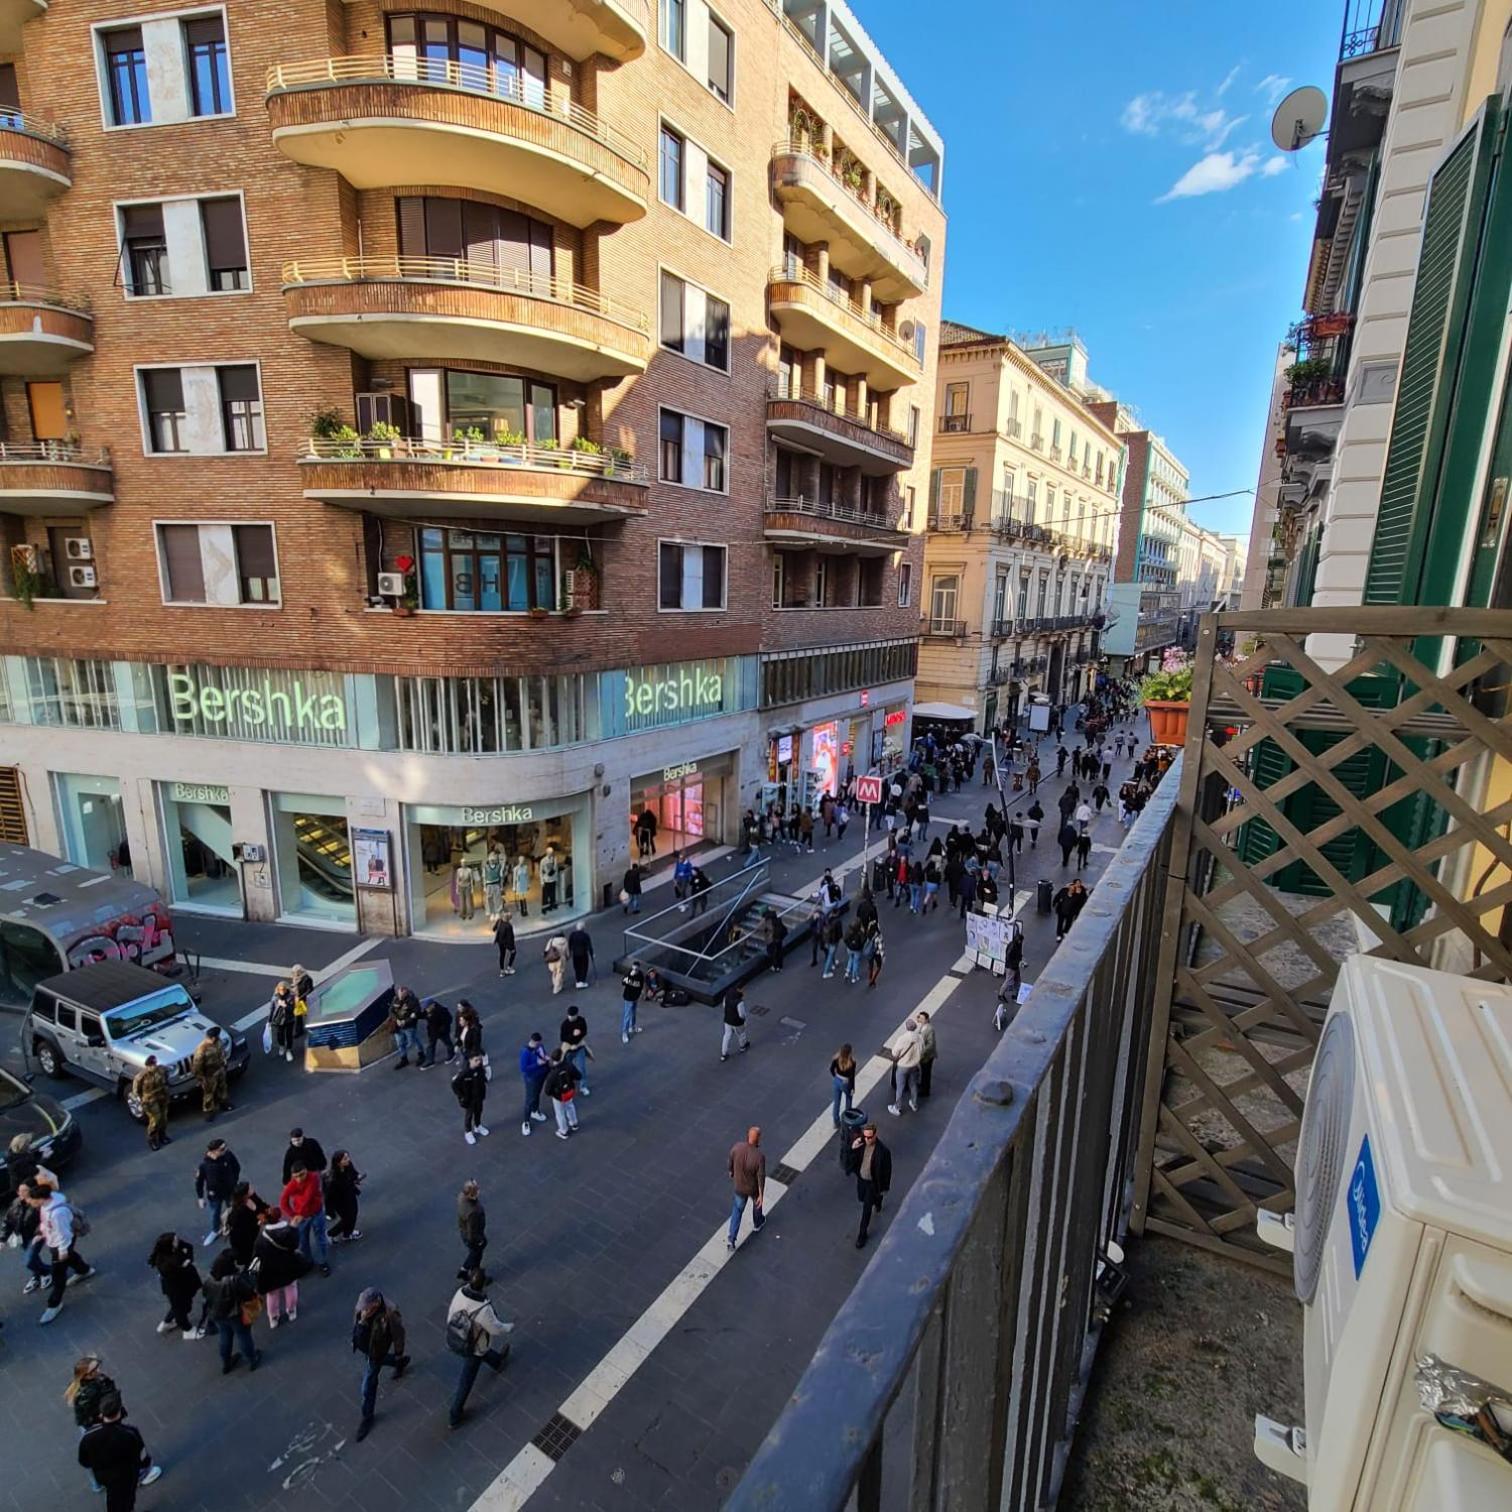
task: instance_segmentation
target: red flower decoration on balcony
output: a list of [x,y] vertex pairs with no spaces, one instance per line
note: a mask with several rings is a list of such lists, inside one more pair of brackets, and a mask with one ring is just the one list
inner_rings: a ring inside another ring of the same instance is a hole
[[407,555],[402,555],[395,558],[395,565],[398,571],[405,573],[409,572],[414,566],[414,557]]

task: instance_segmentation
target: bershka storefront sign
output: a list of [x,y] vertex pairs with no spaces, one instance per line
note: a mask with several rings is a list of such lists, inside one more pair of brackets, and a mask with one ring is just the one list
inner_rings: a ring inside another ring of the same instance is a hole
[[168,676],[168,691],[173,718],[184,721],[201,720],[208,724],[237,723],[243,726],[275,725],[302,732],[343,732],[346,728],[346,709],[343,699],[336,694],[308,688],[299,677],[294,677],[285,689],[278,687],[270,677],[258,684],[217,688],[198,683],[190,673],[171,672]]
[[489,807],[476,807],[462,806],[462,821],[465,826],[480,827],[517,825],[532,822],[535,816],[533,806],[512,804]]
[[659,677],[647,677],[630,670],[625,678],[625,710],[627,721],[634,721],[666,713],[698,714],[720,711],[724,700],[724,675],[720,672],[707,670],[701,665],[696,665]]
[[670,783],[697,774],[699,770],[699,763],[695,761],[690,761],[663,768],[662,778],[664,783]]

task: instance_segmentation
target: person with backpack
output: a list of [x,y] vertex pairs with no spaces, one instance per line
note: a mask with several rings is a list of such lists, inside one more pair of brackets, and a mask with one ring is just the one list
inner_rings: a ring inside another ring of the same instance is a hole
[[489,1131],[482,1121],[482,1114],[487,1093],[486,1068],[483,1055],[472,1055],[467,1058],[463,1066],[452,1079],[452,1090],[464,1115],[464,1140],[470,1146],[475,1145],[480,1135],[486,1137]]
[[76,1240],[89,1234],[90,1226],[82,1210],[72,1205],[63,1193],[47,1182],[39,1180],[30,1189],[27,1201],[38,1212],[45,1257],[49,1266],[50,1287],[39,1323],[45,1325],[53,1322],[61,1310],[70,1272],[82,1282],[99,1274],[78,1254]]
[[245,1309],[256,1301],[257,1294],[252,1283],[240,1269],[233,1254],[227,1248],[212,1263],[210,1278],[204,1283],[210,1318],[219,1336],[219,1349],[223,1374],[229,1374],[242,1359],[246,1360],[250,1371],[255,1371],[263,1358],[255,1345]]
[[405,1351],[406,1338],[402,1315],[376,1288],[367,1288],[360,1294],[355,1310],[352,1334],[352,1350],[364,1358],[364,1368],[360,1387],[361,1419],[355,1434],[356,1441],[363,1441],[371,1431],[375,1417],[379,1373],[386,1366],[392,1366],[395,1380],[402,1378],[410,1363],[410,1357]]
[[552,986],[552,995],[559,995],[564,985],[568,948],[568,942],[564,935],[556,933],[548,939],[543,949],[543,958],[547,967]]
[[466,1277],[449,1304],[446,1337],[447,1349],[463,1358],[458,1383],[450,1405],[449,1428],[456,1429],[464,1420],[466,1403],[482,1365],[486,1363],[497,1374],[503,1371],[509,1352],[508,1334],[514,1330],[514,1325],[499,1316],[486,1293],[491,1280],[481,1268],[475,1268]]
[[521,1134],[528,1137],[532,1132],[532,1122],[545,1122],[545,1116],[540,1110],[540,1101],[546,1076],[550,1068],[550,1058],[544,1049],[543,1037],[540,1032],[533,1032],[519,1053],[519,1068],[524,1090],[524,1099]]
[[722,1063],[728,1061],[731,1042],[738,1042],[742,1054],[750,1048],[746,1026],[747,1014],[744,1002],[744,988],[737,985],[728,989],[723,998],[723,1028],[720,1059]]
[[844,976],[845,981],[849,984],[859,983],[860,979],[862,953],[867,943],[867,932],[859,919],[853,919],[844,936],[844,942],[847,954]]
[[324,1179],[324,1192],[326,1209],[334,1223],[328,1235],[332,1242],[349,1242],[361,1238],[361,1231],[357,1225],[361,1184],[364,1178],[356,1168],[348,1152],[344,1149],[335,1151]]
[[493,926],[493,938],[497,949],[498,973],[501,977],[515,974],[515,965],[517,954],[517,945],[511,911],[503,910],[495,920]]
[[578,1091],[579,1073],[572,1057],[564,1046],[559,1046],[551,1055],[551,1066],[543,1085],[543,1091],[552,1105],[556,1123],[556,1137],[565,1141],[579,1128],[579,1122],[576,1101]]
[[298,1232],[278,1208],[270,1209],[254,1243],[252,1268],[257,1292],[264,1300],[270,1329],[276,1329],[285,1321],[292,1323],[298,1319],[299,1279],[313,1267],[307,1257],[300,1252]]
[[463,1182],[457,1201],[457,1228],[465,1251],[463,1259],[457,1271],[457,1279],[464,1280],[482,1265],[483,1254],[488,1242],[486,1231],[486,1211],[480,1199],[480,1185],[474,1178]]

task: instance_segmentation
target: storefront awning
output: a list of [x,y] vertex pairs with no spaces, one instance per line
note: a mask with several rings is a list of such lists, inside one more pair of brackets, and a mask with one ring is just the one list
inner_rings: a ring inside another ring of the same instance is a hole
[[971,707],[948,703],[941,702],[916,704],[913,711],[915,718],[974,721],[976,717],[976,711]]

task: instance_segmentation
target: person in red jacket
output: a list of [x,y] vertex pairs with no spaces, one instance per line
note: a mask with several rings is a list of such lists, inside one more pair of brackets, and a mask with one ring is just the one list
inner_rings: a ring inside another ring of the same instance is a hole
[[286,1217],[296,1226],[300,1252],[311,1262],[317,1264],[323,1276],[331,1275],[329,1263],[329,1244],[323,1191],[319,1175],[307,1169],[304,1163],[296,1162],[292,1167],[289,1181],[282,1190],[279,1206]]

